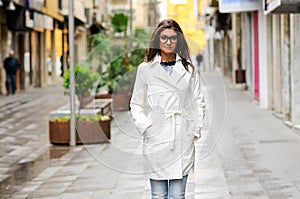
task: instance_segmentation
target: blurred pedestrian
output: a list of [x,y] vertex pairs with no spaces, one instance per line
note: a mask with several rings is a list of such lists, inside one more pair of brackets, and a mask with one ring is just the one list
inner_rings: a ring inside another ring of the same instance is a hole
[[12,94],[14,95],[16,91],[16,87],[17,71],[19,67],[19,63],[17,59],[14,56],[14,52],[15,51],[11,50],[9,52],[9,57],[7,57],[4,61],[4,67],[6,74],[6,85],[7,95]]
[[60,58],[61,68],[60,66],[61,72],[60,76],[63,77],[64,75],[64,55],[62,54]]
[[204,96],[201,90],[199,74],[191,61],[188,46],[182,31],[177,22],[171,19],[166,19],[159,23],[152,35],[146,51],[145,61],[138,66],[136,79],[130,105],[133,119],[139,131],[143,137],[143,148],[145,172],[147,173],[150,180],[152,198],[185,198],[185,191],[188,174],[193,171],[195,150],[194,143],[201,136],[201,132],[205,108]]
[[203,59],[203,57],[201,53],[198,53],[196,56],[197,65],[200,71],[201,68],[201,66]]

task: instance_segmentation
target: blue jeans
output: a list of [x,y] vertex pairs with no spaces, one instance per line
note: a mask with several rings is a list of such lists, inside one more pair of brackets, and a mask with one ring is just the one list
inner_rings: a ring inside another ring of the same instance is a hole
[[187,180],[187,175],[182,178],[183,179],[165,180],[156,180],[150,179],[151,189],[152,199],[185,199],[185,192]]
[[16,90],[16,75],[14,74],[7,74],[6,77],[6,85],[7,93],[10,94],[10,93],[15,94]]

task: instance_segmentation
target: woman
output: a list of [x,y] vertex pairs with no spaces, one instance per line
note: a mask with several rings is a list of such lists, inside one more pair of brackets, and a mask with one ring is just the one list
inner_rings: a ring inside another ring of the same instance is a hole
[[185,190],[188,174],[193,170],[194,156],[194,141],[201,136],[202,121],[204,116],[205,105],[203,95],[201,91],[199,74],[191,62],[188,46],[181,29],[177,22],[171,19],[166,19],[159,23],[152,35],[146,52],[145,61],[139,65],[138,69],[133,93],[130,104],[132,116],[139,131],[143,136],[143,152],[145,159],[145,171],[148,175],[150,179],[152,198],[185,198]]

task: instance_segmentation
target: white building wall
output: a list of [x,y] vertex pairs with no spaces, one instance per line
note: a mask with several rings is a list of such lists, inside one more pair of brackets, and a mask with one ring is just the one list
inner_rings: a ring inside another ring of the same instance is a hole
[[266,109],[268,108],[268,72],[267,53],[267,32],[266,17],[263,12],[264,11],[260,10],[258,16],[259,14],[259,68],[260,66],[259,73],[259,77],[260,83],[259,85],[260,107]]
[[300,39],[298,35],[300,35],[300,14],[297,14],[293,15],[292,13],[291,18],[291,22],[290,26],[291,32],[291,88],[292,92],[291,98],[292,104],[291,102],[292,108],[291,121],[294,127],[299,128],[300,130],[300,69],[299,65],[300,61]]
[[282,90],[283,81],[282,76],[283,76],[282,72],[281,59],[281,50],[280,29],[280,25],[281,27],[280,20],[280,15],[272,15],[272,46],[273,44],[272,49],[273,69],[273,77],[274,93],[273,97],[274,101],[274,113],[281,117],[283,112],[282,111],[283,109],[282,104],[283,88]]

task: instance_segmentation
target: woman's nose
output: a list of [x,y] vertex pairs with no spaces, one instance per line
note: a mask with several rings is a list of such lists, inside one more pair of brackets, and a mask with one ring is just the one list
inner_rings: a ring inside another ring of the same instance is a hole
[[167,39],[166,45],[167,44],[169,45],[172,44],[170,39]]

